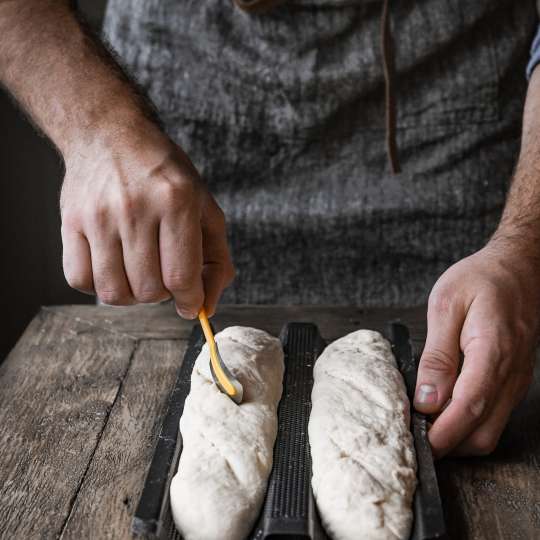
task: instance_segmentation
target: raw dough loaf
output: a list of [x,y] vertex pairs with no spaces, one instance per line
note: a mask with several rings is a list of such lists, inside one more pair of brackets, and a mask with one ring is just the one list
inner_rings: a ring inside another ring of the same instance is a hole
[[281,397],[284,366],[282,347],[279,340],[258,329],[242,327],[230,327],[215,336],[219,349],[227,366],[244,387],[244,400],[239,406],[218,390],[213,381],[209,367],[209,352],[206,344],[196,361],[191,378],[191,387],[180,422],[183,445],[178,471],[171,483],[170,496],[173,517],[177,528],[185,540],[243,540],[249,533],[257,517],[265,495],[267,480],[272,467],[273,447],[277,432],[277,407]]
[[412,499],[416,484],[416,464],[412,436],[409,430],[410,415],[405,386],[392,353],[390,345],[379,333],[367,330],[360,330],[347,335],[328,346],[316,362],[314,369],[314,385],[312,393],[312,410],[309,422],[309,436],[313,465],[312,487],[324,526],[333,540],[357,540],[408,539],[412,522]]

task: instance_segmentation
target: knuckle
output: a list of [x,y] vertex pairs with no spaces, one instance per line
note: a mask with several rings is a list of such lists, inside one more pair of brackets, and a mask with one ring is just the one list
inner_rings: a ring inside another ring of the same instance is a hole
[[454,299],[454,295],[451,290],[447,287],[441,286],[435,286],[432,290],[429,296],[428,303],[429,309],[438,314],[447,314],[451,309]]
[[90,220],[93,225],[99,228],[106,228],[110,221],[111,213],[107,205],[103,204],[97,204],[91,209],[90,214]]
[[190,272],[178,270],[179,271],[168,271],[163,276],[163,282],[166,288],[177,293],[188,293],[192,291],[194,283],[196,280],[196,276]]
[[424,352],[421,358],[420,365],[420,369],[422,370],[435,372],[443,374],[454,374],[457,370],[457,364],[455,358],[447,352],[441,349],[433,348]]
[[512,357],[516,355],[516,351],[523,351],[529,349],[534,333],[526,322],[522,320],[516,320],[512,321],[508,321],[498,329],[497,334],[499,348],[504,356]]
[[168,296],[165,290],[161,288],[153,288],[137,289],[133,291],[134,296],[136,301],[140,303],[155,303],[159,302],[163,300]]
[[90,269],[80,265],[75,264],[75,260],[64,252],[63,257],[63,270],[66,281],[71,288],[83,291],[84,292],[91,292],[93,289],[93,280],[91,274]]
[[498,279],[491,276],[485,276],[481,283],[481,291],[483,295],[487,298],[489,298],[493,301],[498,302],[504,301],[504,295],[503,291],[504,287],[501,287],[502,283],[500,283]]
[[90,279],[83,275],[74,272],[65,267],[64,272],[65,278],[68,284],[71,288],[83,291],[88,291],[92,290],[92,283]]
[[472,434],[469,441],[470,445],[473,451],[477,455],[487,455],[492,453],[496,448],[500,438],[492,433],[483,431],[479,431],[479,432]]
[[468,418],[472,420],[473,424],[478,422],[482,418],[484,414],[486,404],[486,400],[482,395],[477,397],[467,399],[464,404],[465,406],[465,413]]
[[72,210],[66,210],[62,212],[61,222],[62,230],[78,230],[80,226],[80,217],[78,213]]
[[117,212],[121,215],[123,219],[128,219],[130,220],[136,216],[139,215],[143,206],[143,199],[141,195],[137,194],[133,194],[123,193],[116,201],[115,205]]
[[128,296],[118,289],[98,289],[97,293],[99,298],[102,303],[109,305],[126,305],[129,301]]
[[182,179],[174,182],[166,181],[161,186],[160,195],[162,200],[166,207],[172,210],[182,210],[191,207],[196,196],[196,188],[193,181],[186,179]]

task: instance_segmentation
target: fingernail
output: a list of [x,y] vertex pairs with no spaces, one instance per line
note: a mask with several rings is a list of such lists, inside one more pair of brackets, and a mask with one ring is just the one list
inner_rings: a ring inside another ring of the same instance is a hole
[[192,320],[196,318],[197,316],[197,314],[192,313],[194,312],[184,310],[182,309],[177,309],[178,314],[183,318],[185,319]]
[[435,386],[430,384],[421,384],[416,393],[416,397],[415,401],[420,404],[431,404],[437,402],[437,390]]

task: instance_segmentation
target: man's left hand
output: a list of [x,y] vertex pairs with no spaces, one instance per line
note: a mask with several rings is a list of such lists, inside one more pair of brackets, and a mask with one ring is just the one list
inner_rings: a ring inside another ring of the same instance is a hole
[[496,236],[483,249],[453,265],[438,279],[429,298],[427,339],[420,363],[414,406],[420,412],[436,415],[429,433],[429,439],[436,458],[451,453],[458,455],[483,455],[493,451],[514,407],[524,396],[532,380],[535,350],[540,320],[540,263],[511,239]]

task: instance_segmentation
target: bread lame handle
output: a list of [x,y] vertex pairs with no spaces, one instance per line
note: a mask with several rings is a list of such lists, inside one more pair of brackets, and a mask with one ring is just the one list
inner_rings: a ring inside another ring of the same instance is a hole
[[217,345],[215,340],[213,331],[204,308],[202,308],[199,313],[198,317],[209,348],[211,373],[219,389],[239,405],[242,401],[243,391],[242,387],[229,371],[226,367],[221,359]]

